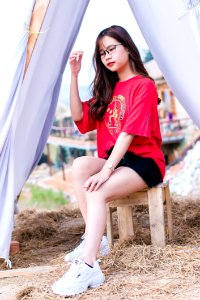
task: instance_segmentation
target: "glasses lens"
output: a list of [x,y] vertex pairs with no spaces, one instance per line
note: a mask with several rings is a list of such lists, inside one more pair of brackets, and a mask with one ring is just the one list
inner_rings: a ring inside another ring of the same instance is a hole
[[105,57],[106,53],[106,52],[102,50],[102,51],[99,52],[100,57],[103,58]]
[[120,45],[120,44],[116,45],[111,45],[106,48],[106,50],[103,50],[99,51],[100,56],[101,58],[105,58],[107,52],[109,55],[110,55],[114,53],[116,49],[117,46]]
[[116,45],[111,45],[106,49],[109,54],[110,54],[114,53],[116,49]]

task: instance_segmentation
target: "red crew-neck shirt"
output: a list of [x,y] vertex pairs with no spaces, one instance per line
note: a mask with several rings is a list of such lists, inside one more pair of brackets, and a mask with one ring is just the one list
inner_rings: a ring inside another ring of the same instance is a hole
[[101,158],[107,158],[107,151],[114,146],[118,137],[121,132],[125,132],[134,135],[134,139],[128,149],[131,152],[136,155],[144,157],[152,158],[158,166],[161,172],[163,179],[165,174],[165,161],[164,156],[161,150],[161,142],[162,144],[157,107],[158,101],[158,94],[154,82],[150,79],[139,75],[122,82],[117,82],[113,92],[112,99],[102,120],[98,121],[93,121],[89,115],[89,105],[91,100],[82,103],[83,107],[83,119],[75,122],[80,132],[83,133],[97,129],[97,146],[98,156]]

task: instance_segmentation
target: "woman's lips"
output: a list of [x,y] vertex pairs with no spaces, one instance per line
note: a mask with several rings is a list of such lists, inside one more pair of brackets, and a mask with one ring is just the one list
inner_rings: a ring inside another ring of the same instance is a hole
[[107,65],[108,67],[112,67],[114,64],[114,62],[109,62]]

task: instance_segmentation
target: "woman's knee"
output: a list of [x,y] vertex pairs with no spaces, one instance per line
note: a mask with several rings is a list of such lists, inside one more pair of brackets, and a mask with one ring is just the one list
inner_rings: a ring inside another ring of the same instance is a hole
[[77,177],[86,175],[90,173],[91,165],[91,163],[89,157],[85,156],[81,156],[81,157],[76,158],[73,163],[72,166],[72,171],[73,177]]
[[93,205],[93,203],[97,203],[98,202],[102,204],[106,204],[108,202],[108,198],[109,198],[102,190],[99,190],[91,192],[87,192],[85,193],[86,197],[86,200],[89,205],[90,201]]

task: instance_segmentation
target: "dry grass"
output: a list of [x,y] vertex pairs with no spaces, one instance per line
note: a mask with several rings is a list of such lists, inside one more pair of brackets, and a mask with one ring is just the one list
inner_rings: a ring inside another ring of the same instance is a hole
[[[83,294],[72,298],[85,300],[100,299],[106,300],[111,299],[119,300],[124,299],[132,299],[145,300],[152,299],[183,300],[199,299],[200,291],[200,211],[198,202],[191,203],[186,201],[184,204],[180,203],[174,203],[173,207],[174,233],[173,241],[168,244],[164,249],[154,248],[150,245],[150,241],[148,223],[148,216],[146,208],[141,207],[134,210],[134,221],[137,225],[136,237],[133,239],[121,244],[116,242],[111,254],[103,259],[102,257],[101,267],[106,276],[106,281],[104,285],[96,289],[90,290]],[[37,213],[34,211],[28,211],[16,217],[16,225],[14,236],[20,241],[21,249],[21,253],[12,258],[16,267],[35,265],[55,265],[55,271],[48,274],[41,274],[40,279],[37,277],[32,278],[29,285],[20,291],[17,296],[16,300],[45,300],[64,299],[51,293],[51,284],[66,271],[66,266],[63,260],[64,254],[75,246],[84,230],[84,225],[82,220],[78,211],[73,211],[63,210],[61,211]],[[114,235],[117,237],[117,230]]]

